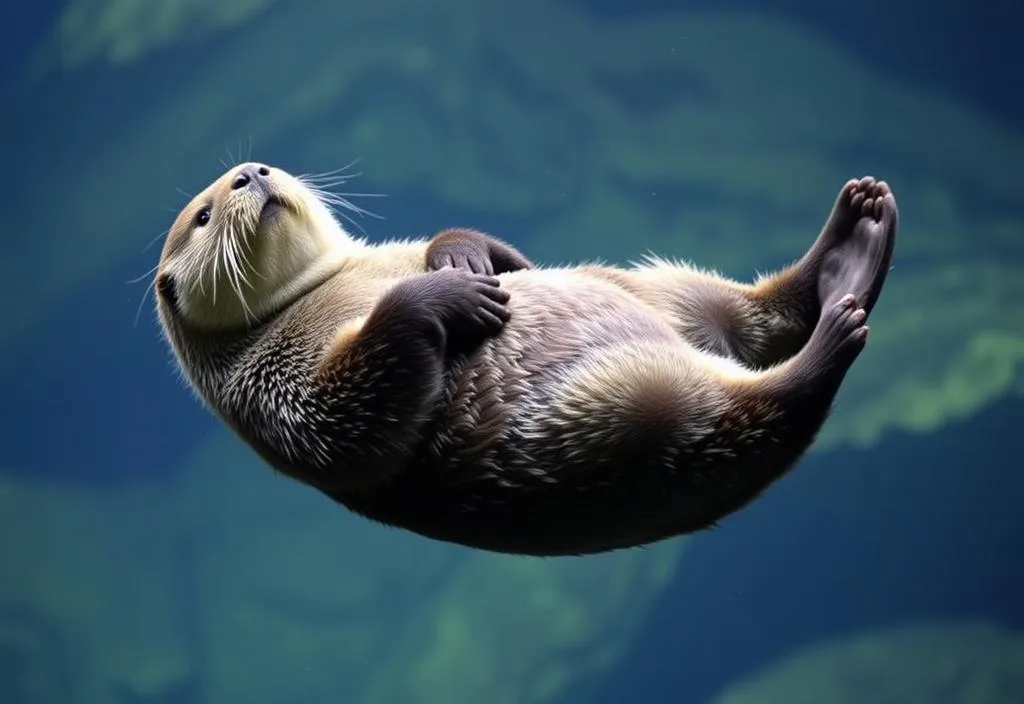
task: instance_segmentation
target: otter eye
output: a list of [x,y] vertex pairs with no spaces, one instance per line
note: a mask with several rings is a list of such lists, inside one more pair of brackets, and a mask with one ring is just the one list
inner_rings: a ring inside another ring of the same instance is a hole
[[209,206],[204,206],[197,214],[195,220],[196,225],[200,227],[205,226],[209,222],[211,215],[211,210]]

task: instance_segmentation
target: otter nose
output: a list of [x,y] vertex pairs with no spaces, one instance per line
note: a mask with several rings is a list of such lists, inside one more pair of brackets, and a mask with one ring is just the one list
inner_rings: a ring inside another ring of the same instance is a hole
[[267,166],[260,164],[246,164],[238,173],[232,183],[231,188],[235,190],[246,187],[251,183],[260,181],[270,175],[270,170]]

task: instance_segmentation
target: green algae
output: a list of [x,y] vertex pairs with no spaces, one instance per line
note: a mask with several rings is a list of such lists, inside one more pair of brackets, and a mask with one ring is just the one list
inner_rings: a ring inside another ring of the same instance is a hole
[[1024,636],[1019,632],[986,622],[918,623],[834,640],[795,654],[730,687],[714,700],[715,704],[859,704],[868,701],[879,704],[1007,704],[1019,702],[1024,688]]
[[873,445],[886,430],[897,429],[921,433],[935,431],[944,424],[971,416],[996,398],[1012,393],[1019,394],[1024,376],[1024,305],[1024,273],[1017,266],[967,262],[893,272],[872,321],[868,347],[849,375],[832,418],[826,425],[815,448],[821,449],[843,443],[864,446]]
[[645,551],[631,551],[583,559],[549,560],[481,554],[470,556],[439,593],[432,608],[423,611],[409,629],[395,657],[375,680],[365,701],[372,704],[454,702],[537,703],[551,700],[567,688],[615,663],[647,616],[654,598],[675,571],[680,554],[680,540]]
[[404,624],[422,610],[431,610],[433,594],[462,557],[454,547],[428,541],[411,540],[396,530],[387,530],[347,513],[324,497],[288,479],[273,474],[236,441],[220,437],[192,462],[183,492],[187,531],[196,537],[192,556],[195,579],[194,599],[206,654],[200,687],[205,701],[279,702],[284,701],[358,701],[369,677],[377,673],[402,635]]
[[202,0],[161,0],[155,3],[132,0],[71,0],[65,8],[48,40],[38,52],[34,62],[36,70],[77,68],[97,62],[117,65],[135,62],[164,47],[184,41],[193,46],[197,36],[211,35],[237,25],[257,15],[277,0],[234,0],[212,3]]

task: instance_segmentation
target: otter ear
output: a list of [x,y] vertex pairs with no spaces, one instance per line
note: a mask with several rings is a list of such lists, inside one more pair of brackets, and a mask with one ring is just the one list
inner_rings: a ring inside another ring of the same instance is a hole
[[155,286],[157,295],[167,304],[173,308],[176,308],[178,303],[175,280],[172,275],[164,272],[157,275]]

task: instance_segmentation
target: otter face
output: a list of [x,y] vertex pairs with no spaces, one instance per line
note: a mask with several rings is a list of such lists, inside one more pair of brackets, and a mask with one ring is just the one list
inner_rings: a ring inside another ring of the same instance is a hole
[[175,219],[165,241],[156,276],[157,301],[162,315],[176,316],[201,328],[226,329],[252,326],[282,308],[333,273],[344,254],[361,245],[346,233],[325,203],[298,178],[282,170],[258,163],[243,163],[228,170],[187,204]]

